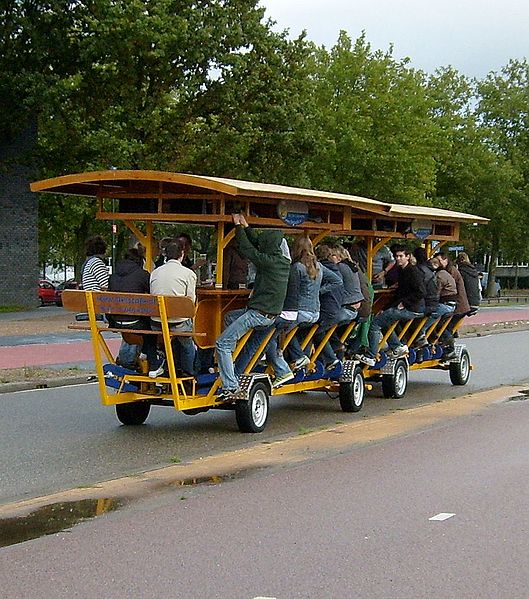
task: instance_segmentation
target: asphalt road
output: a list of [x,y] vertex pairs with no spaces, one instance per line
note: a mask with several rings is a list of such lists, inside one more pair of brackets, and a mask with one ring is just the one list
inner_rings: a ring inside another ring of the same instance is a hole
[[529,380],[526,355],[523,348],[528,346],[529,332],[522,331],[464,340],[470,351],[475,367],[470,383],[464,387],[452,387],[446,372],[425,371],[412,373],[407,396],[399,401],[383,399],[378,385],[368,395],[362,411],[357,414],[341,413],[337,400],[320,393],[307,393],[274,398],[266,432],[259,435],[246,435],[238,433],[233,412],[213,411],[192,417],[178,413],[170,408],[154,407],[145,426],[128,428],[118,425],[113,409],[100,406],[96,385],[87,385],[5,394],[0,397],[0,444],[2,459],[0,478],[0,503],[31,497],[77,486],[81,486],[227,450],[264,443],[343,422],[353,422],[408,407],[480,390]]
[[61,533],[0,550],[0,586],[6,599],[91,599],[98,596],[108,599],[263,599],[404,599],[429,598],[452,599],[526,599],[529,586],[528,498],[529,494],[529,401],[512,401],[487,407],[477,413],[382,442],[352,449],[341,455],[207,487],[166,492]]

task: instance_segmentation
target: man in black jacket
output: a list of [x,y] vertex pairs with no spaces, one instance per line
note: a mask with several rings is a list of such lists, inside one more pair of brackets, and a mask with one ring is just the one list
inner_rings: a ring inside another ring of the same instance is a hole
[[[418,267],[410,263],[411,252],[406,247],[396,246],[395,251],[396,262],[400,268],[395,298],[391,306],[373,318],[369,331],[369,347],[366,353],[357,355],[357,359],[368,365],[373,366],[376,362],[376,357],[382,332],[387,330],[395,321],[408,320],[420,317],[424,314],[425,306],[425,287],[423,277]],[[389,351],[389,358],[397,358],[408,354],[408,347],[400,342],[394,331],[388,339]]]
[[[115,271],[110,277],[108,287],[109,291],[135,293],[149,293],[149,274],[143,267],[143,256],[137,248],[130,248],[126,253],[123,260],[119,261],[116,266]],[[119,365],[134,370],[139,353],[143,350],[147,356],[150,368],[154,368],[159,364],[156,352],[156,335],[143,335],[143,347],[122,341],[118,356]],[[123,314],[108,314],[107,318],[111,327],[127,329],[150,329],[150,319],[139,316]]]

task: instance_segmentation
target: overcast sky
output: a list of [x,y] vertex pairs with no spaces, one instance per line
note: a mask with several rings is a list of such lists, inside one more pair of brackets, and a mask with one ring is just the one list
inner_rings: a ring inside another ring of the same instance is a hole
[[529,0],[261,0],[260,4],[266,8],[267,16],[276,21],[279,29],[290,29],[291,37],[295,37],[305,28],[309,39],[328,48],[334,45],[341,29],[345,30],[354,41],[364,29],[373,49],[387,50],[391,43],[394,47],[394,56],[398,58],[409,57],[414,67],[433,73],[437,67],[451,65],[465,75],[481,78],[491,71],[498,71],[512,58],[529,58]]

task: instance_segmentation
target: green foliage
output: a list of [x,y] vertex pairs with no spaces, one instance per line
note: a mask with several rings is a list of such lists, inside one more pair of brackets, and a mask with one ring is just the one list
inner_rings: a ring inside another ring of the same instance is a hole
[[[333,190],[404,203],[427,204],[471,212],[492,218],[490,227],[465,229],[465,242],[481,252],[503,253],[515,260],[529,257],[525,231],[529,224],[529,67],[526,61],[512,61],[503,69],[479,82],[470,81],[450,67],[429,76],[394,58],[391,50],[373,51],[364,34],[354,41],[343,31],[332,49],[315,46],[303,36],[293,40],[272,30],[256,0],[48,0],[5,0],[0,6],[0,136],[10,135],[29,117],[38,115],[39,128],[38,164],[43,177],[110,167],[174,170]],[[40,201],[40,262],[81,264],[86,237],[101,232],[110,242],[110,223],[95,223],[93,202],[75,198],[45,195]],[[210,241],[207,236],[196,240],[198,248],[208,252]],[[125,244],[128,233],[120,228],[117,245]]]

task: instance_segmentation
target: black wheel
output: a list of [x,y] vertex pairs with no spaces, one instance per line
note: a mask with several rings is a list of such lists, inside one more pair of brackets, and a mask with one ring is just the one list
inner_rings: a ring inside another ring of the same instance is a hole
[[465,348],[461,354],[460,360],[457,362],[450,362],[449,367],[449,371],[450,379],[453,385],[461,386],[466,384],[470,377],[471,368],[470,357],[468,352]]
[[361,367],[357,365],[354,370],[352,382],[341,382],[339,388],[339,399],[341,408],[343,412],[356,412],[360,411],[363,405],[365,389],[364,380]]
[[237,401],[235,407],[236,419],[239,430],[246,433],[258,433],[263,431],[267,423],[269,405],[268,388],[263,382],[257,382],[252,387],[248,401]]
[[116,404],[116,416],[121,423],[125,425],[140,425],[144,423],[148,416],[150,411],[150,403],[143,401],[139,402],[120,404]]
[[382,377],[382,389],[384,397],[398,399],[403,397],[406,392],[408,380],[408,368],[406,362],[403,360],[398,360],[395,365],[394,375],[384,374]]

